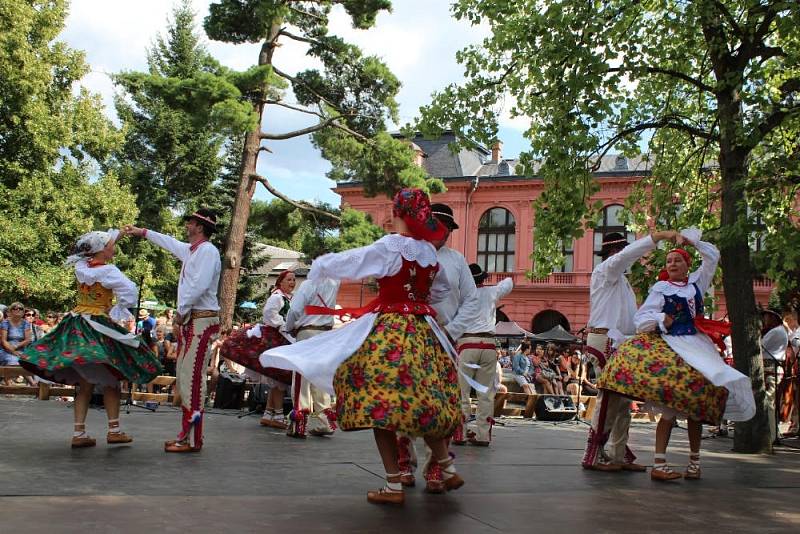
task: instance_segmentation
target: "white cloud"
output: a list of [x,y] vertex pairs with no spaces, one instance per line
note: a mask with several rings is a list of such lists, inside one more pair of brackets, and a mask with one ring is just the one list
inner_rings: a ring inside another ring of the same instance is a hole
[[[416,116],[419,107],[428,101],[431,93],[463,78],[463,68],[455,62],[455,53],[468,44],[478,42],[490,32],[486,26],[474,27],[450,17],[450,2],[425,0],[394,0],[392,13],[380,13],[375,29],[355,30],[341,7],[335,9],[330,22],[330,31],[361,47],[365,54],[380,56],[403,84],[398,99],[402,124]],[[74,48],[84,50],[92,72],[82,80],[82,85],[102,95],[109,116],[115,118],[113,107],[113,86],[106,73],[146,69],[146,51],[158,33],[163,33],[175,4],[166,0],[139,0],[132,2],[101,0],[72,0],[69,16],[61,38]],[[332,183],[323,176],[329,166],[306,138],[270,144],[275,153],[262,155],[263,163],[282,187],[297,194],[297,198],[335,201],[336,197],[328,189]],[[256,63],[261,44],[235,45],[211,41],[204,37],[205,44],[210,52],[226,66],[240,71]],[[287,41],[275,53],[275,65],[290,73],[319,66],[318,62],[306,56],[306,45]],[[285,131],[307,122],[308,118],[271,110],[263,126],[271,131]],[[202,34],[202,20],[208,13],[209,0],[193,0],[198,28]],[[524,129],[523,119],[501,118],[504,131],[514,133]],[[507,142],[507,148],[520,143]]]

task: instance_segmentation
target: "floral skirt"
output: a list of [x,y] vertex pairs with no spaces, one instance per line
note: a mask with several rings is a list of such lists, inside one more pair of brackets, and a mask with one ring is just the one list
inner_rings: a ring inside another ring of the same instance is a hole
[[403,432],[413,436],[426,436],[436,438],[450,437],[461,420],[459,387],[454,363],[441,346],[430,326],[423,316],[386,313],[378,316],[371,331],[359,349],[338,368],[334,377],[334,387],[337,397],[337,417],[342,430],[356,430],[374,428]]
[[725,410],[728,391],[725,387],[716,387],[699,372],[685,362],[658,334],[645,333],[637,335],[621,344],[617,351],[609,360],[598,381],[598,387],[616,392],[626,396],[666,407],[694,420],[716,425],[720,423]]
[[259,356],[265,351],[271,348],[288,344],[289,342],[276,328],[260,324],[261,337],[247,337],[247,330],[243,328],[234,332],[224,341],[220,350],[220,355],[237,363],[250,370],[283,384],[292,384],[292,371],[269,367],[265,368],[259,363]]
[[[68,314],[55,328],[39,340],[25,348],[19,362],[24,368],[41,377],[56,382],[77,385],[80,377],[99,376],[107,373],[88,372],[83,373],[79,370],[83,367],[87,370],[100,365],[118,380],[126,380],[136,383],[148,383],[163,371],[157,356],[141,339],[138,347],[133,347],[122,343],[97,331],[80,315]],[[92,320],[122,334],[128,334],[126,330],[103,315],[91,315]]]

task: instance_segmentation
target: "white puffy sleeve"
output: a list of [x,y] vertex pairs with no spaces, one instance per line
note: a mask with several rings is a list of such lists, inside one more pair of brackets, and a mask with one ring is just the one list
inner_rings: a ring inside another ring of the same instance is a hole
[[110,318],[115,321],[125,321],[133,319],[133,315],[130,313],[129,308],[133,308],[137,306],[138,294],[138,287],[130,280],[114,265],[107,265],[103,278],[100,282],[103,287],[112,290],[116,299],[116,303],[109,312]]
[[702,257],[702,262],[700,267],[689,276],[689,281],[696,284],[700,290],[701,294],[705,294],[712,282],[720,257],[720,252],[713,244],[702,241],[697,241],[694,245]]
[[265,304],[263,310],[263,317],[262,317],[264,324],[275,328],[279,328],[285,325],[284,317],[279,313],[284,304],[283,295],[277,291],[270,295]]
[[665,313],[662,312],[665,302],[664,295],[659,291],[651,290],[646,300],[637,311],[634,317],[634,323],[638,332],[653,332],[659,327],[663,333],[667,330],[664,324]]
[[308,280],[316,281],[325,278],[329,278],[333,280],[359,280],[370,277],[380,278],[396,274],[402,266],[402,256],[396,252],[390,252],[380,241],[370,245],[341,252],[327,254],[315,259],[308,275]]
[[601,263],[595,270],[593,275],[605,282],[617,283],[624,274],[636,261],[656,247],[655,243],[649,234],[635,241]]
[[295,327],[295,323],[305,315],[305,307],[310,303],[315,283],[307,280],[301,284],[297,291],[295,291],[291,301],[290,308],[285,319],[285,323],[287,331],[292,331]]
[[494,293],[493,298],[495,303],[511,292],[514,286],[513,281],[511,277],[507,277],[500,282],[500,283],[493,287]]
[[167,250],[177,257],[180,261],[186,261],[190,254],[190,247],[189,243],[182,242],[170,236],[148,229],[145,235],[146,239],[160,247]]

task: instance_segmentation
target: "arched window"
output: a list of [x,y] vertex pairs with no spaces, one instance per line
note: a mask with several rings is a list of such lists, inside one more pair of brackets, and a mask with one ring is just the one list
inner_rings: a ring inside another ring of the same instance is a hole
[[512,214],[504,208],[497,207],[486,211],[480,219],[478,231],[477,262],[486,272],[513,272],[515,265],[515,220]]
[[623,205],[612,204],[604,208],[598,219],[598,223],[594,231],[594,266],[598,265],[603,259],[599,254],[602,247],[603,236],[609,233],[617,232],[626,236],[629,242],[635,241],[635,234],[628,231],[622,218]]

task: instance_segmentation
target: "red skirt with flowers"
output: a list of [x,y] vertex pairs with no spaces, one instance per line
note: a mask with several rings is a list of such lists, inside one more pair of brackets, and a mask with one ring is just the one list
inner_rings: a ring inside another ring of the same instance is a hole
[[224,341],[220,350],[220,355],[237,363],[251,370],[285,384],[292,384],[292,372],[287,370],[272,368],[264,368],[259,362],[259,356],[265,351],[271,348],[288,344],[289,342],[276,328],[262,324],[260,327],[261,337],[247,337],[247,330],[243,328],[234,332]]
[[727,388],[714,386],[699,372],[685,362],[658,334],[644,333],[637,335],[621,344],[618,350],[610,359],[598,380],[598,387],[616,392],[634,399],[668,407],[694,420],[716,425],[720,423],[725,410],[728,393]]
[[[163,371],[155,353],[141,339],[137,348],[119,342],[97,331],[79,314],[68,314],[52,331],[26,348],[20,358],[20,365],[40,377],[56,382],[74,385],[78,384],[81,373],[67,371],[100,364],[118,380],[126,380],[136,383],[146,383],[151,381]],[[127,334],[127,331],[103,315],[91,315],[92,320],[122,334]]]
[[455,365],[443,349],[424,316],[393,313],[379,314],[372,330],[358,350],[337,369],[334,379],[334,387],[337,397],[337,417],[342,430],[356,430],[374,428],[403,432],[413,436],[424,436],[443,438],[451,435],[461,420],[459,387]]

